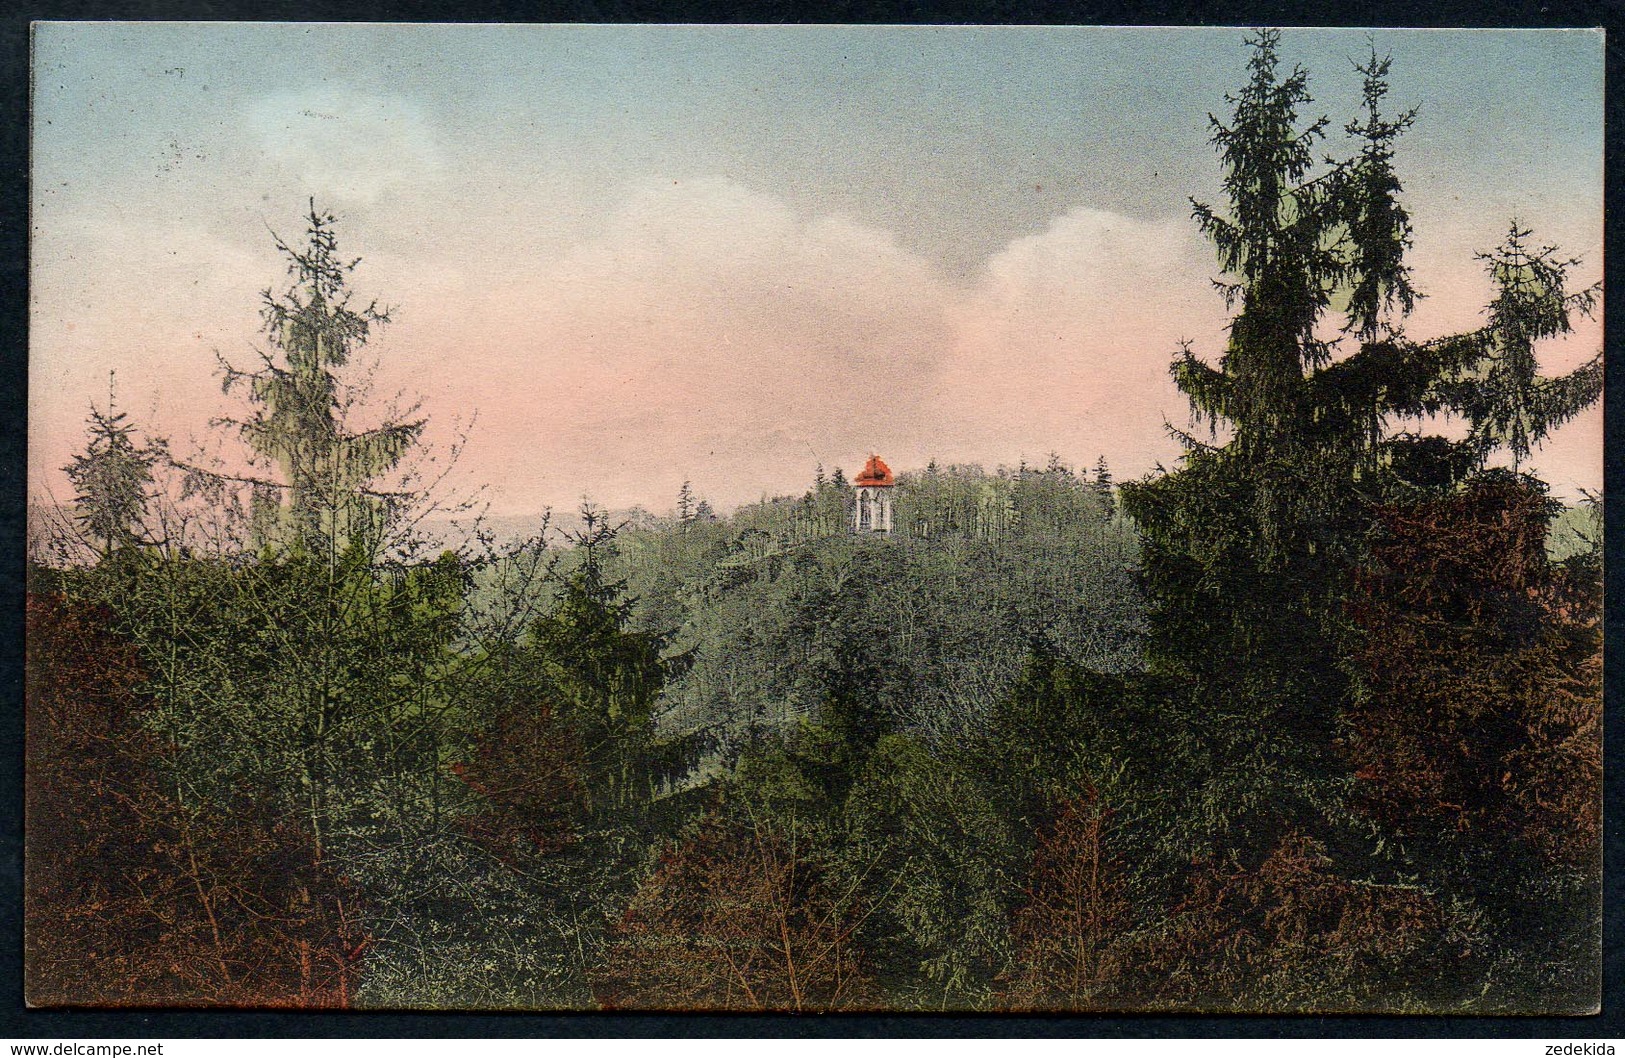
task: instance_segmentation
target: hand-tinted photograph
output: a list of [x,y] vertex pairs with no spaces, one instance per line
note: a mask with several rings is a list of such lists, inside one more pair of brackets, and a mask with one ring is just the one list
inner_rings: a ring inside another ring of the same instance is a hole
[[26,702],[25,999],[35,1007],[434,1010],[1579,1014],[1597,1010],[1601,987],[1603,33],[1591,31],[1019,27],[451,25],[51,22],[33,27]]

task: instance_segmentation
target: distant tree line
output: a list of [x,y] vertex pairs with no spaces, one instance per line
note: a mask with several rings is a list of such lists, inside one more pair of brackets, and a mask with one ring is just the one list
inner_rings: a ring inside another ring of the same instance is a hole
[[303,240],[278,241],[288,280],[262,298],[265,347],[253,368],[219,367],[244,412],[223,426],[240,459],[178,454],[109,405],[91,410],[86,445],[67,468],[75,498],[34,523],[28,604],[26,989],[33,1004],[414,1008],[1587,1011],[1600,995],[1600,533],[1584,529],[1552,559],[1554,502],[1523,464],[1546,434],[1600,397],[1600,358],[1561,378],[1541,375],[1535,349],[1596,306],[1596,289],[1571,290],[1574,263],[1518,225],[1482,260],[1495,292],[1480,327],[1423,342],[1403,330],[1416,299],[1395,149],[1415,114],[1387,109],[1387,59],[1365,59],[1363,104],[1335,158],[1327,120],[1304,118],[1310,85],[1267,30],[1250,38],[1246,82],[1213,125],[1225,203],[1192,207],[1217,252],[1233,323],[1216,362],[1184,349],[1171,368],[1196,420],[1177,468],[1114,484],[1109,468],[937,466],[898,476],[893,534],[853,534],[845,475],[816,468],[808,491],[719,514],[685,481],[671,517],[618,521],[588,504],[574,530],[503,543],[462,508],[466,534],[436,539],[438,480],[417,411],[369,401],[359,354],[393,312],[355,297],[330,215],[311,206]]

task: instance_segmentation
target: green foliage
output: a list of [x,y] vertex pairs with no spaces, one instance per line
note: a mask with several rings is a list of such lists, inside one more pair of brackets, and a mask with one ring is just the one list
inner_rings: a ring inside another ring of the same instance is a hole
[[895,734],[881,740],[851,791],[845,806],[847,871],[865,881],[876,906],[858,934],[895,1003],[931,1009],[960,1009],[985,1005],[993,979],[1004,964],[1017,845],[1008,820],[999,814],[985,787],[986,781],[968,760],[933,752],[917,740]]
[[[1197,202],[1194,214],[1232,280],[1224,289],[1236,311],[1227,348],[1216,369],[1185,350],[1172,369],[1197,418],[1231,433],[1224,445],[1204,445],[1190,437],[1182,470],[1123,488],[1124,505],[1143,533],[1145,585],[1152,607],[1148,657],[1153,672],[1179,680],[1178,722],[1200,732],[1209,747],[1191,759],[1192,817],[1260,853],[1285,826],[1335,827],[1344,785],[1333,747],[1339,710],[1348,696],[1343,599],[1365,544],[1372,501],[1450,485],[1497,443],[1507,442],[1515,459],[1548,427],[1596,398],[1586,369],[1543,390],[1562,411],[1534,411],[1533,393],[1531,343],[1567,328],[1568,313],[1591,304],[1562,294],[1563,262],[1523,250],[1519,232],[1492,264],[1501,290],[1484,329],[1421,344],[1406,338],[1399,323],[1416,301],[1404,257],[1412,232],[1393,162],[1395,141],[1414,116],[1382,117],[1388,62],[1373,55],[1363,66],[1365,118],[1346,127],[1358,150],[1349,160],[1317,166],[1312,146],[1324,136],[1326,119],[1302,120],[1298,110],[1310,100],[1306,72],[1279,73],[1278,35],[1266,30],[1252,37],[1248,86],[1234,98],[1231,122],[1212,121],[1224,171],[1228,216]],[[1444,410],[1465,411],[1475,435],[1466,445],[1387,432],[1391,419]],[[1323,320],[1340,298],[1345,306],[1344,338],[1359,342],[1352,352],[1321,338]]]
[[776,744],[817,723],[848,755],[847,781],[879,738],[894,731],[915,731],[933,743],[979,732],[995,702],[1017,675],[1031,639],[1049,641],[1057,651],[1110,671],[1136,667],[1140,605],[1128,569],[1136,553],[1131,526],[1102,518],[1099,496],[1063,467],[1023,475],[960,467],[901,477],[895,496],[896,533],[862,540],[850,533],[841,495],[829,484],[804,496],[745,507],[729,519],[705,525],[623,531],[605,564],[637,600],[629,615],[632,628],[673,631],[668,652],[691,655],[693,665],[666,686],[656,723],[661,732],[693,738],[709,759],[723,764],[748,747]]
[[30,1001],[41,1005],[345,1006],[354,994],[359,959],[369,944],[355,887],[326,864],[311,858],[308,833],[259,795],[262,775],[245,775],[207,798],[198,797],[175,750],[150,723],[153,701],[139,690],[145,676],[141,652],[109,626],[113,611],[52,594],[31,594],[28,601],[29,686],[28,755],[34,778],[28,789],[28,980]]
[[1570,271],[1581,262],[1575,258],[1562,258],[1554,247],[1529,245],[1532,231],[1513,222],[1505,242],[1493,252],[1479,254],[1496,288],[1484,330],[1485,355],[1445,380],[1441,388],[1448,406],[1468,419],[1471,429],[1469,440],[1483,461],[1493,450],[1503,447],[1510,451],[1515,469],[1549,432],[1601,398],[1603,380],[1601,353],[1569,374],[1554,379],[1540,376],[1536,350],[1537,342],[1571,333],[1573,315],[1591,316],[1601,291],[1599,285],[1574,293],[1567,290]]
[[[330,214],[312,208],[304,244],[281,243],[291,282],[261,306],[271,350],[255,372],[224,371],[250,410],[233,425],[254,456],[249,475],[193,466],[179,497],[165,493],[163,442],[140,442],[124,415],[92,409],[89,445],[68,469],[90,547],[62,569],[32,570],[29,757],[47,776],[30,784],[29,960],[55,1002],[80,964],[100,1000],[398,1007],[776,1009],[1580,1009],[1594,983],[1600,778],[1600,525],[1554,536],[1542,485],[1482,468],[1502,448],[1515,464],[1600,392],[1599,360],[1559,379],[1540,376],[1535,348],[1594,307],[1596,292],[1568,292],[1573,264],[1517,226],[1486,262],[1497,292],[1482,328],[1426,342],[1404,333],[1415,299],[1396,146],[1416,114],[1387,110],[1388,59],[1370,55],[1345,160],[1323,157],[1329,121],[1307,117],[1308,73],[1281,68],[1278,33],[1252,37],[1246,84],[1212,125],[1226,203],[1192,209],[1216,251],[1234,320],[1216,366],[1185,349],[1172,373],[1210,439],[1188,436],[1180,468],[1117,486],[1103,457],[1084,475],[1053,453],[1041,469],[938,465],[896,476],[894,533],[852,533],[849,483],[819,466],[809,490],[719,514],[685,481],[672,519],[637,511],[617,525],[589,504],[560,549],[533,540],[499,551],[487,532],[447,552],[412,531],[419,419],[368,403],[355,360],[389,311],[352,301]],[[1467,419],[1466,441],[1394,427],[1441,412]]]
[[1116,513],[1116,499],[1112,475],[1103,453],[1097,460],[1090,485],[1099,502],[1102,519],[1108,519]]
[[649,777],[636,775],[650,733],[652,712],[668,677],[683,670],[686,657],[666,654],[667,635],[626,628],[634,603],[624,598],[625,583],[605,579],[604,564],[612,555],[617,529],[605,523],[602,514],[589,506],[583,508],[584,527],[575,539],[580,558],[578,568],[564,576],[560,597],[551,611],[532,626],[527,640],[528,652],[540,675],[558,692],[562,716],[582,745],[592,783],[604,785],[603,801],[622,810],[638,795],[639,777],[646,797]]
[[115,410],[110,396],[107,412],[92,407],[87,421],[87,446],[64,470],[74,487],[75,518],[92,538],[101,542],[104,558],[118,548],[138,544],[143,538],[144,524],[149,507],[154,465],[168,455],[162,440],[137,441],[135,427],[125,414]]
[[311,202],[305,246],[295,247],[277,238],[277,247],[288,260],[289,286],[283,292],[263,291],[261,314],[267,338],[280,357],[262,353],[260,368],[244,373],[221,360],[224,389],[244,388],[253,410],[249,417],[232,423],[256,455],[275,469],[277,477],[254,479],[256,535],[262,546],[299,547],[334,561],[353,546],[377,547],[392,507],[407,497],[378,490],[374,481],[397,467],[422,434],[424,420],[390,416],[382,423],[360,430],[348,422],[362,394],[341,380],[334,370],[345,367],[377,326],[389,323],[390,313],[373,302],[354,309],[347,279],[361,259],[346,261],[339,256],[333,214],[319,212]]
[[1360,145],[1356,159],[1341,176],[1344,186],[1337,197],[1351,250],[1346,266],[1348,282],[1346,330],[1365,342],[1398,331],[1397,321],[1411,312],[1420,296],[1410,282],[1410,270],[1403,257],[1412,245],[1411,219],[1399,197],[1402,188],[1394,166],[1394,145],[1399,135],[1414,124],[1417,112],[1413,108],[1388,119],[1382,113],[1391,61],[1388,57],[1379,58],[1373,49],[1366,63],[1355,67],[1363,77],[1363,120],[1348,123],[1344,131]]

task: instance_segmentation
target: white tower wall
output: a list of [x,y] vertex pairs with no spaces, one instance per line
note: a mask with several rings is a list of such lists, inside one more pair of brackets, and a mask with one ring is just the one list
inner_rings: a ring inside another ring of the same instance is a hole
[[854,532],[879,532],[888,533],[892,531],[893,518],[891,488],[882,486],[859,486],[856,491],[856,501],[854,513]]

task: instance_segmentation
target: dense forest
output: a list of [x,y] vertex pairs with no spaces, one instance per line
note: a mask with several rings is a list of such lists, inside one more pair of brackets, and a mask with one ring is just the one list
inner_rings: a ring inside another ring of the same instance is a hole
[[27,616],[27,997],[34,1005],[826,1010],[1590,1011],[1600,990],[1601,532],[1594,505],[1564,510],[1522,466],[1549,431],[1600,398],[1601,357],[1562,378],[1540,374],[1538,351],[1601,297],[1569,281],[1575,263],[1518,224],[1481,258],[1495,296],[1469,330],[1429,341],[1409,337],[1411,226],[1394,160],[1415,113],[1387,109],[1387,59],[1365,59],[1363,101],[1342,132],[1308,108],[1308,74],[1283,66],[1270,31],[1250,38],[1244,83],[1211,126],[1225,201],[1192,209],[1215,249],[1232,323],[1216,358],[1177,350],[1171,370],[1193,413],[1177,467],[1115,484],[1108,466],[927,466],[898,475],[892,533],[852,532],[853,489],[841,470],[808,467],[808,490],[720,514],[686,485],[667,515],[584,509],[515,540],[439,498],[444,472],[417,412],[373,402],[359,354],[390,322],[390,309],[358,294],[331,215],[312,205],[302,238],[276,242],[288,275],[263,295],[260,360],[218,368],[242,413],[214,429],[239,457],[181,454],[109,403],[92,408],[69,502],[33,512]]

